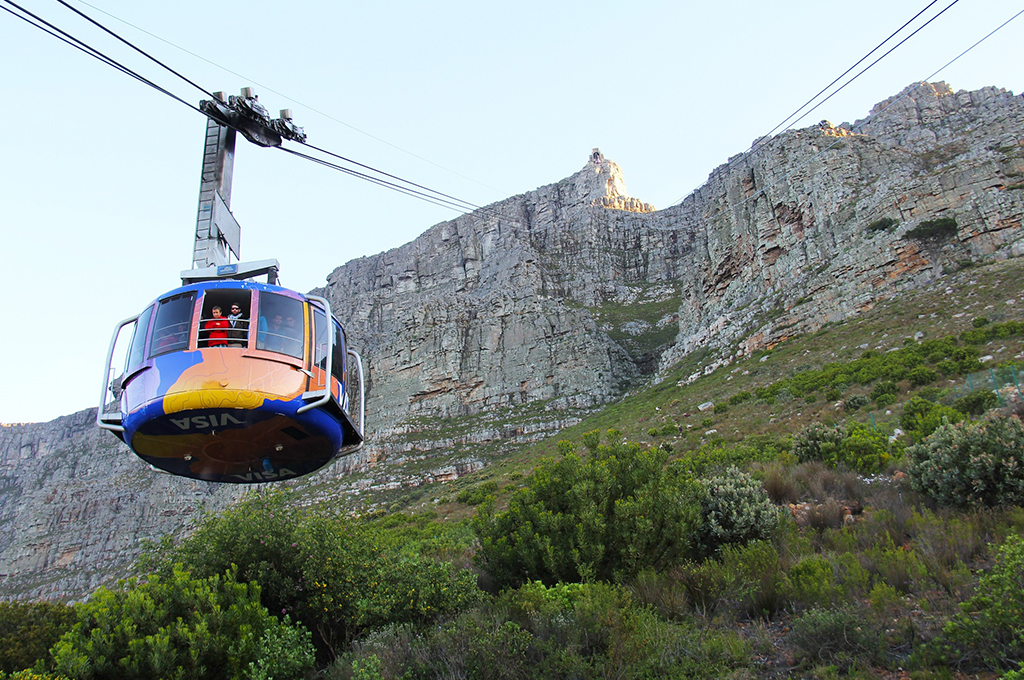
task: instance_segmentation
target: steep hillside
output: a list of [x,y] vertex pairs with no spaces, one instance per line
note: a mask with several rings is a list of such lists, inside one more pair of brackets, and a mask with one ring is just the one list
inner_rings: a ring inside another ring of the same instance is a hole
[[[655,381],[663,391],[725,366],[798,335],[898,303],[910,290],[929,289],[947,272],[1019,256],[1024,249],[1024,99],[994,88],[959,94],[941,83],[915,86],[876,107],[867,119],[838,127],[826,123],[766,139],[713,172],[706,184],[680,204],[660,211],[626,194],[620,168],[595,151],[579,174],[436,226],[403,247],[347,263],[330,274],[325,292],[369,364],[370,446],[314,477],[294,483],[311,503],[328,502],[353,509],[400,506],[434,491],[431,483],[458,480],[568,427],[601,424],[630,401],[597,415],[602,407]],[[113,438],[95,431],[89,411],[45,423],[0,428],[0,519],[8,530],[0,541],[0,582],[3,596],[81,597],[106,578],[122,574],[140,550],[140,542],[185,528],[200,507],[223,508],[240,490],[156,476]],[[903,324],[911,311],[886,323]],[[1003,281],[1020,281],[1016,268]]]

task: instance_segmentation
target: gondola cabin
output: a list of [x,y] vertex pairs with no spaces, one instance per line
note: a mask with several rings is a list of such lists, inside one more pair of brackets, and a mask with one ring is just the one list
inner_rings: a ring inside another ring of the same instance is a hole
[[[137,316],[122,321],[115,331],[108,354],[104,393],[97,419],[100,426],[115,432],[137,455],[155,467],[176,475],[214,482],[259,483],[299,477],[319,469],[338,456],[357,450],[363,443],[363,385],[361,359],[357,353],[348,349],[341,324],[332,316],[327,299],[301,294],[272,284],[230,279],[189,284],[162,295]],[[120,375],[111,365],[118,339],[129,337],[124,368]]]

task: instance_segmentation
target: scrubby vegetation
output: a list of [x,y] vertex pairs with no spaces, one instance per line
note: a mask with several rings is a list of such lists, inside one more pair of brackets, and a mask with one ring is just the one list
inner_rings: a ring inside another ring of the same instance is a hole
[[879,231],[886,231],[890,230],[897,225],[897,221],[895,219],[887,217],[883,217],[868,224],[866,232],[871,233]]
[[[153,547],[133,578],[73,606],[14,603],[0,606],[0,677],[24,678],[355,678],[772,678],[1020,676],[1024,653],[1024,429],[1019,420],[1020,355],[1024,353],[1024,323],[979,303],[986,313],[925,337],[882,337],[901,322],[845,328],[829,350],[820,350],[835,329],[779,346],[688,383],[698,364],[681,366],[673,379],[621,400],[558,438],[522,452],[520,465],[498,465],[459,481],[406,512],[350,514],[302,505],[294,491],[253,494],[228,512],[205,517],[190,536]],[[1019,359],[985,362],[985,374],[1005,390],[970,381],[985,354]]]
[[930,241],[946,240],[957,234],[957,224],[954,218],[940,218],[938,219],[922,221],[919,225],[905,233],[908,238]]

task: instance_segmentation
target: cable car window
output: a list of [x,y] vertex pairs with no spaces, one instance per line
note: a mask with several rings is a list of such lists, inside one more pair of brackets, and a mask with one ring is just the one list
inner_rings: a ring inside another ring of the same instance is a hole
[[328,332],[328,323],[324,311],[319,308],[314,306],[314,322],[315,336],[314,357],[313,364],[322,370],[326,369],[327,348],[329,339]]
[[303,355],[304,335],[304,308],[301,300],[272,293],[261,293],[259,300],[259,313],[257,339],[257,349],[282,353],[301,359]]
[[143,363],[145,355],[145,344],[147,333],[153,310],[153,306],[149,306],[139,317],[136,322],[135,327],[129,349],[126,365],[125,375],[133,373]]
[[345,378],[345,360],[346,356],[344,335],[339,324],[333,323],[334,332],[332,362],[332,375],[338,380],[343,383]]
[[194,306],[195,292],[189,292],[160,301],[157,310],[150,352],[151,357],[169,352],[187,349],[192,315]]
[[[251,303],[251,292],[246,290],[228,289],[221,290],[213,289],[204,291],[201,311],[200,328],[198,332],[198,347],[230,347],[243,348],[248,345],[248,334]],[[213,311],[217,308],[221,309],[219,318]]]

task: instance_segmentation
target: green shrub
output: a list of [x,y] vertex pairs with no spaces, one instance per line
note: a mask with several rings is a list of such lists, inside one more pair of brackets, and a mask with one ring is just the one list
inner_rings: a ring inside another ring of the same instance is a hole
[[909,371],[906,377],[909,381],[912,387],[918,387],[930,384],[936,381],[939,377],[938,372],[925,366],[917,366]]
[[797,661],[807,665],[824,661],[835,664],[845,671],[856,665],[873,662],[878,645],[876,636],[862,616],[849,607],[835,608],[814,608],[794,620],[790,641],[797,647]]
[[973,328],[981,328],[989,324],[990,320],[985,317],[975,317],[972,321]]
[[867,474],[875,474],[881,472],[888,464],[891,457],[892,448],[886,436],[864,424],[852,422],[847,427],[847,435],[842,444],[840,451],[840,461],[855,471]]
[[900,418],[900,425],[906,431],[911,433],[915,440],[919,441],[932,434],[944,422],[956,423],[965,420],[964,414],[947,406],[933,402],[919,396],[915,396],[903,405],[903,412]]
[[936,241],[949,239],[957,234],[957,224],[954,218],[938,218],[940,219],[922,221],[919,225],[905,233],[907,238],[929,241]]
[[691,534],[698,524],[702,486],[674,468],[666,469],[667,452],[629,443],[598,447],[585,461],[565,445],[562,459],[538,466],[528,479],[526,487],[512,494],[507,511],[497,512],[492,502],[483,504],[472,524],[481,544],[474,560],[500,586],[516,586],[536,579],[548,584],[594,579],[628,578],[647,568],[662,569],[681,559],[689,549]]
[[793,453],[800,463],[819,461],[834,464],[839,458],[839,449],[845,437],[845,433],[838,427],[829,426],[816,422],[806,427],[795,436],[793,442]]
[[151,575],[147,583],[123,583],[118,590],[99,589],[86,603],[76,606],[78,622],[53,648],[53,665],[56,672],[75,678],[134,678],[145,680],[156,678],[301,678],[313,667],[314,653],[309,631],[273,617],[260,602],[259,585],[238,583],[233,572],[204,579],[195,579],[178,565],[167,580]]
[[731,466],[740,466],[755,462],[769,463],[786,457],[792,444],[775,441],[758,441],[758,437],[747,437],[741,443],[731,446],[725,446],[719,443],[707,444],[695,452],[689,452],[680,459],[672,463],[675,469],[693,476],[709,476],[722,471]]
[[489,480],[466,489],[460,492],[456,498],[458,502],[473,506],[479,505],[492,496],[498,489],[497,481]]
[[850,552],[842,552],[834,558],[834,566],[839,584],[847,600],[862,596],[867,590],[871,583],[871,575],[861,563],[858,554]]
[[906,449],[910,464],[908,471],[913,488],[931,496],[941,505],[952,507],[989,507],[1024,504],[1024,425],[1015,417],[996,417],[988,420],[946,425],[939,428],[921,443]]
[[868,224],[867,231],[871,233],[879,231],[888,230],[898,224],[897,221],[889,217],[883,217]]
[[1010,535],[998,551],[995,564],[991,571],[981,576],[975,596],[961,605],[962,611],[951,619],[944,628],[941,636],[925,647],[922,657],[934,662],[968,668],[1011,669],[1024,660],[1024,538],[1018,535]]
[[975,390],[955,400],[953,404],[954,409],[966,415],[981,416],[985,411],[998,406],[998,397],[994,392],[985,390]]
[[834,569],[831,563],[820,555],[813,555],[803,559],[789,569],[788,576],[792,586],[793,599],[806,606],[829,605],[841,599],[843,594],[842,589],[837,582]]
[[0,672],[12,673],[33,667],[37,660],[48,660],[48,651],[59,638],[74,624],[77,615],[70,606],[52,603],[43,603],[1,602],[0,607]]
[[960,334],[960,338],[963,342],[968,344],[977,345],[996,339],[1006,339],[1019,336],[1024,334],[1024,321],[1012,321],[996,324],[988,325],[987,320],[981,317],[986,323],[979,326],[975,324],[974,328]]
[[844,411],[852,412],[856,411],[865,406],[870,402],[867,396],[860,394],[856,394],[849,397],[843,401],[843,407]]
[[733,588],[733,594],[741,611],[755,617],[771,618],[777,613],[785,609],[789,602],[791,586],[782,566],[780,556],[772,544],[764,541],[756,541],[743,546],[731,545],[722,549],[722,566]]
[[673,574],[685,589],[688,598],[696,610],[707,618],[716,612],[732,591],[732,585],[729,575],[718,560],[710,558],[699,562],[685,562],[675,569]]
[[729,409],[729,405],[724,402],[719,402],[714,407],[714,414],[720,414],[727,413]]
[[842,463],[854,470],[867,474],[874,474],[884,469],[893,455],[893,446],[885,435],[861,423],[851,421],[846,427],[845,431],[835,427],[830,427],[817,423],[813,423],[800,432],[794,439],[793,453],[800,462],[820,461],[833,466]]
[[734,394],[730,396],[729,401],[729,405],[738,405],[747,401],[751,400],[754,396],[748,391],[742,391]]
[[875,401],[880,397],[884,395],[896,395],[898,392],[898,388],[895,382],[891,380],[879,380],[874,386],[870,392],[869,396],[870,400]]
[[883,408],[892,404],[896,402],[896,396],[892,394],[883,394],[878,397],[875,401],[878,408]]
[[717,553],[723,546],[731,544],[745,544],[751,541],[769,539],[779,524],[779,511],[772,503],[760,481],[733,466],[720,475],[701,482],[706,490],[701,505],[701,515],[705,521],[695,531],[694,546],[699,555],[708,556]]
[[[616,678],[631,679],[728,677],[733,669],[747,665],[752,651],[749,644],[732,632],[721,632],[686,620],[669,623],[635,601],[624,588],[599,583],[546,586],[530,582],[517,590],[504,592],[494,605],[483,606],[425,631],[403,627],[388,627],[364,637],[330,671],[341,671],[328,677],[357,678],[472,678],[491,680],[538,678]],[[370,671],[361,676],[353,673],[354,669]]]
[[262,602],[271,612],[290,615],[314,632],[316,646],[323,659],[365,630],[390,623],[427,623],[477,604],[483,596],[471,571],[454,568],[451,563],[408,551],[405,546],[393,540],[386,530],[342,517],[308,511],[295,506],[288,493],[274,493],[247,499],[221,515],[207,517],[190,537],[164,557],[158,572],[169,578],[173,562],[186,563],[196,577],[214,576],[235,565],[240,579],[259,583]]
[[884,582],[904,594],[912,592],[914,585],[922,581],[927,575],[927,570],[914,551],[895,546],[891,538],[887,536],[888,540],[865,551],[865,556],[870,562],[870,568]]

